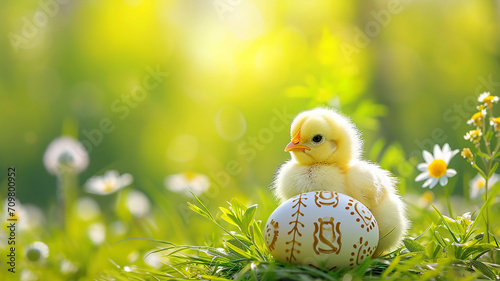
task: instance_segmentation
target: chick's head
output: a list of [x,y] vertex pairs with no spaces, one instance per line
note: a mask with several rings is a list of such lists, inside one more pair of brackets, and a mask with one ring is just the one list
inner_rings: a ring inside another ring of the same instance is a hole
[[358,131],[353,123],[345,116],[331,109],[325,108],[318,108],[302,112],[295,117],[291,126],[292,141],[286,146],[285,151],[290,152],[293,158],[299,163],[304,165],[325,164],[334,164],[340,167],[347,167],[351,162],[359,157],[362,147],[362,142]]

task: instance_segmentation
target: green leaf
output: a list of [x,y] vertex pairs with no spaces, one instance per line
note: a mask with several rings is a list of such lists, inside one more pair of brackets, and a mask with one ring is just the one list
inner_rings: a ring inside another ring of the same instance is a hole
[[240,243],[236,243],[240,245],[236,245],[234,244],[230,241],[226,241],[225,245],[234,253],[238,255],[243,258],[247,258],[250,259],[251,257],[251,255],[247,252],[238,246],[242,245]]
[[493,157],[495,159],[500,156],[500,151],[496,153]]
[[490,141],[494,134],[494,132],[492,131],[490,131],[486,134],[486,138],[488,142]]
[[205,217],[209,219],[213,219],[213,218],[210,213],[208,213],[197,206],[189,202],[187,202],[188,204],[189,209],[190,209],[196,213]]
[[459,242],[455,236],[453,232],[440,211],[431,203],[431,205],[439,215],[452,236],[454,241],[457,243],[459,243]]
[[490,160],[490,156],[480,151],[478,151],[477,154],[478,155],[488,160]]
[[492,280],[493,280],[497,279],[495,274],[488,266],[481,262],[476,260],[469,260],[469,262],[472,267],[480,272],[486,277]]
[[219,207],[220,210],[225,214],[229,214],[232,212],[226,208],[222,207]]
[[222,214],[221,217],[223,220],[235,226],[240,227],[239,223],[238,222],[234,216],[235,215],[229,214]]
[[461,258],[463,259],[470,258],[471,255],[475,255],[495,248],[495,246],[490,244],[484,243],[480,243],[482,244],[478,244],[467,247],[465,247],[464,251]]
[[407,249],[411,252],[421,252],[425,251],[425,247],[417,242],[410,238],[405,238],[403,241],[403,242]]
[[462,235],[465,234],[466,229],[463,228],[459,221],[455,220],[443,215],[443,217],[448,224],[449,227],[452,232],[458,235]]
[[478,164],[473,163],[472,166],[480,173],[483,178],[486,178],[486,176],[482,169],[478,166],[476,165]]
[[431,241],[427,246],[425,249],[425,252],[428,257],[432,259],[433,259],[437,258],[443,254],[443,247],[434,241]]
[[[202,209],[201,209],[198,207],[196,208],[202,210],[204,214],[203,216],[208,216],[209,219],[214,220],[214,218],[208,209],[194,193],[190,191],[190,192],[200,205],[201,205]],[[191,208],[191,204],[193,206],[196,206],[188,202],[189,207]]]
[[496,162],[490,171],[488,175],[488,179],[491,178],[491,177],[496,170],[497,170],[499,164],[497,161],[497,164]]
[[253,222],[255,216],[256,208],[257,210],[257,206],[256,204],[247,208],[244,213],[242,223],[244,227],[247,232],[249,227]]

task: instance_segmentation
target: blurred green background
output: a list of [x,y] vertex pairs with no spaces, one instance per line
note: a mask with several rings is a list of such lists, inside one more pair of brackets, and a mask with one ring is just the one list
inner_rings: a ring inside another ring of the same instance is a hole
[[[211,181],[211,188],[202,198],[212,206],[217,206],[234,197],[242,198],[243,203],[260,202],[265,195],[272,199],[268,187],[279,164],[290,157],[283,149],[289,140],[289,123],[293,115],[310,107],[328,105],[339,109],[354,120],[364,134],[366,158],[376,161],[402,178],[403,192],[422,193],[421,184],[413,182],[415,164],[419,163],[422,149],[447,142],[455,149],[467,145],[462,136],[469,129],[465,122],[475,110],[477,96],[485,90],[497,94],[500,86],[499,61],[499,2],[490,0],[400,1],[271,1],[189,0],[70,1],[43,0],[39,1],[1,1],[0,6],[0,129],[1,183],[5,187],[7,166],[16,166],[18,170],[18,198],[24,203],[32,203],[46,210],[56,202],[56,186],[54,177],[48,174],[43,165],[43,153],[51,141],[61,135],[69,135],[79,139],[89,149],[90,165],[78,178],[81,185],[90,177],[113,168],[134,175],[134,188],[145,191],[152,198],[157,191],[172,199],[159,204],[183,204],[187,197],[166,191],[163,183],[165,176],[190,171],[207,175]],[[474,175],[465,162],[456,157],[451,166],[462,172],[452,182],[456,196],[463,194],[463,184]],[[100,127],[103,119],[110,123],[111,133]]]
[[[45,1],[0,2],[1,33],[0,50],[0,121],[2,132],[0,147],[2,169],[12,165],[19,169],[18,198],[46,208],[55,201],[55,179],[44,170],[42,156],[50,141],[62,134],[75,136],[90,147],[90,166],[80,177],[80,182],[109,168],[133,174],[139,187],[146,183],[162,188],[165,175],[188,171],[209,175],[215,182],[216,175],[225,171],[227,162],[235,160],[241,167],[219,194],[216,201],[225,201],[240,193],[252,195],[256,187],[263,188],[269,185],[276,167],[290,156],[282,150],[289,138],[287,122],[278,121],[280,129],[266,135],[275,111],[286,112],[288,116],[317,105],[329,105],[340,109],[354,120],[363,132],[368,151],[378,139],[400,143],[407,156],[419,156],[423,147],[428,149],[435,143],[449,142],[454,149],[464,144],[461,137],[467,129],[465,122],[474,110],[474,98],[482,91],[491,91],[494,95],[500,86],[499,53],[498,2],[490,1],[278,1],[136,1]],[[141,93],[137,91],[150,69],[163,72],[148,82],[156,87]],[[103,118],[111,119],[113,131],[105,134],[99,127]]]
[[[264,221],[277,204],[269,189],[276,168],[290,156],[283,150],[289,139],[289,122],[297,112],[316,106],[331,106],[351,117],[364,134],[366,159],[377,162],[400,178],[400,190],[412,204],[425,190],[415,181],[415,165],[421,162],[421,151],[448,142],[454,150],[469,145],[462,137],[469,128],[466,122],[474,112],[478,95],[486,90],[497,96],[500,85],[499,44],[500,2],[491,0],[338,1],[136,0],[108,1],[80,0],[0,1],[0,178],[2,203],[7,191],[7,166],[17,167],[18,200],[40,207],[49,222],[55,221],[56,179],[44,169],[43,155],[50,142],[61,135],[68,135],[80,140],[89,151],[90,165],[78,178],[78,185],[82,187],[87,179],[111,169],[134,175],[133,188],[144,192],[153,203],[151,219],[136,219],[123,208],[124,195],[94,197],[108,218],[99,218],[111,230],[114,219],[121,221],[128,230],[107,235],[106,242],[111,243],[130,237],[158,238],[178,242],[216,240],[217,234],[208,230],[208,224],[192,219],[185,203],[193,198],[164,189],[164,178],[169,175],[192,172],[210,177],[210,189],[199,197],[213,211],[234,197],[244,204],[259,203],[258,217]],[[44,232],[23,234],[25,244],[41,239],[67,259],[79,262],[75,280],[112,266],[107,257],[122,264],[137,260],[139,253],[131,249],[151,249],[150,245],[119,250],[93,245],[81,230],[90,224],[76,219],[69,233],[59,232],[50,222]],[[449,165],[460,173],[448,184],[456,197],[468,196],[468,182],[476,173],[458,155]],[[61,262],[62,257],[55,255],[51,263]],[[433,191],[442,195],[442,188],[436,187]],[[79,196],[89,196],[80,187]],[[199,227],[207,230],[200,236]]]

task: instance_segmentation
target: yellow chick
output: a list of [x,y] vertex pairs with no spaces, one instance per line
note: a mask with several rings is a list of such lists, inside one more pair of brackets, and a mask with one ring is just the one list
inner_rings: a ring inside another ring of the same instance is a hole
[[326,108],[318,108],[302,112],[295,117],[291,126],[292,141],[286,146],[285,151],[290,152],[292,158],[278,168],[273,185],[275,194],[282,202],[298,194],[311,191],[321,190],[334,191],[348,195],[356,199],[369,208],[377,220],[379,227],[379,243],[375,257],[388,252],[399,246],[408,228],[409,223],[406,217],[405,206],[396,189],[396,179],[387,171],[374,164],[361,159],[362,147],[362,141],[358,129],[347,117],[333,110]]

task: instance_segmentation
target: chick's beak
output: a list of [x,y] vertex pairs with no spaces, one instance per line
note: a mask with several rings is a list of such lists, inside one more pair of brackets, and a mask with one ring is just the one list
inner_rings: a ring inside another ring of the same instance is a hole
[[305,150],[312,150],[308,147],[303,145],[298,144],[300,143],[300,129],[292,139],[290,143],[285,147],[285,151],[290,152],[288,151],[293,151],[293,150],[305,152]]

